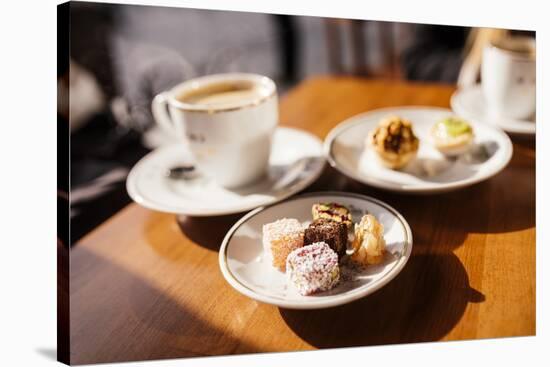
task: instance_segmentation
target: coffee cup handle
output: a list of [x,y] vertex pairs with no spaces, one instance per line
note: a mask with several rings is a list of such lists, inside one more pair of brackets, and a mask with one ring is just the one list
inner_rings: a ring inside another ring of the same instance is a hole
[[176,133],[176,129],[172,119],[167,108],[168,100],[166,92],[162,92],[155,96],[152,102],[152,114],[157,124],[167,131]]

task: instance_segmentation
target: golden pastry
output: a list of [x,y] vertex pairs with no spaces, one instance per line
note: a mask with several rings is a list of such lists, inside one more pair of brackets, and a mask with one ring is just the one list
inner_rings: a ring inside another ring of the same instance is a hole
[[377,128],[370,133],[367,139],[367,145],[374,149],[382,164],[391,169],[399,169],[403,167],[413,159],[417,153],[419,145],[419,141],[412,129],[412,125],[410,121],[396,116],[390,116],[381,120]]
[[359,224],[355,224],[355,236],[352,247],[353,247],[353,254],[351,255],[351,259],[356,262],[366,265],[379,263],[383,260],[385,249],[385,241],[383,236],[384,230],[383,226],[372,214],[365,214],[362,218]]

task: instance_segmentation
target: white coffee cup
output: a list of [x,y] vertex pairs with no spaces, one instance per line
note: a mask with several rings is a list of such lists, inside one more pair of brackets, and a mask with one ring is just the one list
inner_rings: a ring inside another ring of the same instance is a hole
[[205,76],[183,82],[169,91],[161,93],[153,99],[152,110],[155,121],[166,130],[181,138],[194,156],[197,168],[223,186],[229,188],[239,187],[257,180],[264,175],[268,166],[272,137],[278,122],[278,101],[275,83],[269,78],[261,75],[241,73],[229,73]]
[[528,37],[509,37],[490,44],[484,49],[481,68],[481,83],[489,114],[494,118],[502,117],[518,119],[526,119],[534,115],[536,107],[536,56],[535,39]]

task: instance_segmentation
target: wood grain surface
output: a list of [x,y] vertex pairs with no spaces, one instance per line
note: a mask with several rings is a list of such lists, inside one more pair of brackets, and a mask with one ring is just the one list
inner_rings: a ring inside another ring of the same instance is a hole
[[[135,204],[130,205],[81,240],[71,250],[70,294],[71,362],[75,364],[263,352],[289,351],[399,343],[535,335],[535,141],[515,141],[512,161],[504,171],[487,181],[459,191],[431,196],[416,196],[388,193],[351,181],[328,167],[320,179],[307,191],[340,190],[367,194],[387,202],[403,214],[411,226],[414,238],[413,256],[402,272],[389,284],[369,297],[337,308],[309,311],[287,310],[259,303],[237,293],[224,280],[218,267],[218,250],[224,234],[242,214],[212,218],[193,218],[150,211]],[[309,130],[321,138],[342,120],[358,113],[382,107],[408,105],[448,106],[454,87],[431,84],[411,84],[351,78],[321,77],[304,81],[281,99],[281,124]]]

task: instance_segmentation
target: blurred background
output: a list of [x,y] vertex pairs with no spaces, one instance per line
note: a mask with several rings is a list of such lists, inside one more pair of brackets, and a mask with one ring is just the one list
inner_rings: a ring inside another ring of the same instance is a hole
[[[151,149],[170,142],[171,138],[155,127],[150,108],[152,97],[187,79],[202,75],[236,71],[263,74],[275,80],[281,96],[300,81],[314,75],[327,74],[465,85],[478,81],[482,45],[489,39],[507,31],[499,30],[312,17],[144,6],[70,2],[70,58],[66,63],[61,57],[58,62],[58,94],[67,96],[70,89],[70,98],[58,98],[58,131],[70,131],[71,244],[130,202],[125,187],[126,176],[133,165]],[[57,195],[67,200],[68,187],[61,187]]]

